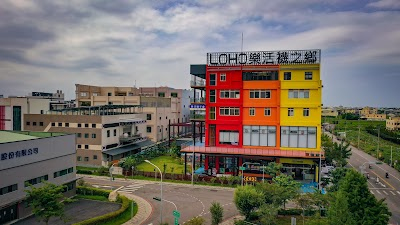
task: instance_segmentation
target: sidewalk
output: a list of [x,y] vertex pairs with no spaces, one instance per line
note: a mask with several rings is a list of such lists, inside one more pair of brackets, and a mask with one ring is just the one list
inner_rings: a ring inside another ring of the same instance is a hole
[[145,221],[151,216],[153,209],[151,204],[146,200],[140,197],[135,195],[125,193],[121,195],[123,195],[132,200],[135,201],[138,206],[138,210],[136,215],[130,220],[124,223],[123,225],[139,225],[144,224]]

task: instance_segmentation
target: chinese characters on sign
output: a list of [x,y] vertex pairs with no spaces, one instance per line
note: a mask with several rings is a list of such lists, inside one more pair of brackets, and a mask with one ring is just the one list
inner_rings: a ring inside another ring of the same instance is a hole
[[299,50],[277,51],[270,51],[248,52],[226,52],[228,53],[221,52],[211,53],[207,53],[207,66],[221,66],[248,65],[267,65],[290,64],[320,64],[320,49],[317,50]]
[[206,108],[204,104],[193,104],[195,105],[190,105],[190,109],[205,109]]
[[26,149],[20,150],[4,153],[0,153],[0,159],[1,161],[6,160],[23,157],[28,156],[34,154],[38,154],[38,148],[32,148],[30,149]]

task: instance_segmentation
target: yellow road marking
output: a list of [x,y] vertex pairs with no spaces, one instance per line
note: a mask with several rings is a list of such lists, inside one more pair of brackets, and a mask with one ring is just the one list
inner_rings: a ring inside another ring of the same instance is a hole
[[386,184],[392,188],[392,190],[395,190],[395,188],[389,183],[384,179],[378,175],[378,174],[371,170],[370,172],[371,172],[376,175],[376,176],[380,178],[380,180],[381,180],[386,183]]

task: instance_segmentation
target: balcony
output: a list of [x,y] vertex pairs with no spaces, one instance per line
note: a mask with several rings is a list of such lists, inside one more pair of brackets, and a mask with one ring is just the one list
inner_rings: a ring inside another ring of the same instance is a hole
[[191,87],[194,88],[205,88],[206,84],[206,83],[205,79],[198,78],[196,79],[197,78],[191,80]]
[[191,104],[197,104],[195,103],[200,104],[204,104],[206,102],[206,98],[205,97],[195,98],[191,97],[193,98],[190,98]]
[[140,133],[132,135],[124,134],[126,135],[121,135],[119,138],[120,143],[134,143],[138,142],[143,141],[143,139]]

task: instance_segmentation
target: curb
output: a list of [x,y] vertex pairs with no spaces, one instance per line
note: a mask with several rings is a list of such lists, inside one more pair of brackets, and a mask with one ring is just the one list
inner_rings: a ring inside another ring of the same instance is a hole
[[153,206],[146,200],[145,199],[135,195],[122,193],[124,194],[121,194],[131,200],[135,201],[138,206],[138,210],[135,216],[131,219],[123,224],[124,225],[135,225],[142,224],[148,220],[151,216],[153,212]]

